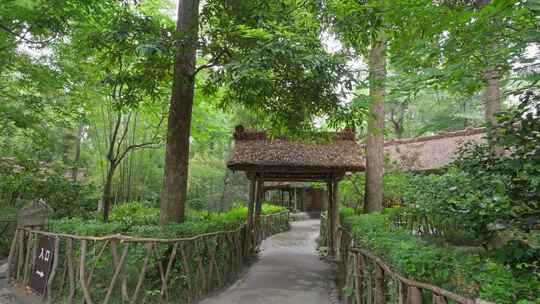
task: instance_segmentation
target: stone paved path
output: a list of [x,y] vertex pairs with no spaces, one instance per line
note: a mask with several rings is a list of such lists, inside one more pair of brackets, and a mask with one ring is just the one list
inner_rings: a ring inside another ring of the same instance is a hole
[[262,245],[262,251],[259,259],[239,281],[226,290],[210,298],[204,300],[199,304],[329,304],[330,279],[332,275],[331,266],[320,260],[316,250],[316,245],[315,241],[319,232],[319,220],[304,220],[306,221],[293,222],[291,231],[276,235],[264,241]]
[[7,279],[6,275],[7,269],[7,264],[3,263],[6,261],[0,261],[0,304],[10,304],[15,303],[14,297],[8,288],[7,283]]

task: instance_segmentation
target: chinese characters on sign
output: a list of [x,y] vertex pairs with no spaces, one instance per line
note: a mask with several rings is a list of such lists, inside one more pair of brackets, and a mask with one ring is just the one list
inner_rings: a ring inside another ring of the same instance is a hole
[[55,239],[50,237],[41,235],[39,239],[38,247],[36,253],[36,257],[29,284],[29,287],[38,293],[43,295],[45,292],[52,264],[54,257],[54,247]]

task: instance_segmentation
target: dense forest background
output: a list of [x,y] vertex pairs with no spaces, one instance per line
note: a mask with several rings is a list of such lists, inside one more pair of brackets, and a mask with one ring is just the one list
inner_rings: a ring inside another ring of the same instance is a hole
[[[114,205],[135,201],[158,207],[163,184],[164,154],[173,60],[176,16],[174,1],[9,1],[0,3],[0,204],[5,215],[14,212],[28,200],[45,199],[57,217],[89,215],[97,211],[104,198],[110,196]],[[337,129],[350,124],[357,126],[359,142],[365,141],[368,107],[367,90],[366,37],[355,36],[358,28],[342,28],[353,19],[339,20],[344,11],[355,8],[350,2],[288,1],[278,4],[264,4],[260,1],[232,2],[209,1],[201,6],[200,25],[199,69],[195,77],[195,94],[190,138],[188,208],[224,210],[246,198],[246,179],[227,170],[225,164],[231,147],[234,125],[241,124],[253,128],[271,128],[276,132],[295,130],[294,122],[304,129]],[[490,19],[503,30],[497,40],[498,51],[490,53],[488,60],[503,62],[501,81],[505,109],[517,103],[520,93],[538,85],[538,41],[537,22],[538,3],[534,1],[516,2],[513,6],[495,0],[488,13],[478,14],[457,2],[449,7],[464,14],[434,21],[431,27],[418,21],[429,19],[438,6],[425,7],[399,0],[384,16],[388,26],[389,63],[386,87],[384,139],[413,137],[485,125],[482,91],[484,84],[477,76],[483,61],[477,58],[483,51],[471,52],[469,48],[480,48],[484,40],[462,42],[476,35],[493,33],[486,25],[466,27],[478,17]],[[334,105],[302,106],[302,98],[326,100]],[[345,200],[356,201],[354,184],[343,185]],[[392,7],[391,3],[374,1],[371,6],[375,9]],[[456,31],[456,41],[439,39]],[[357,23],[374,33],[373,25]],[[316,73],[317,80],[301,71]]]

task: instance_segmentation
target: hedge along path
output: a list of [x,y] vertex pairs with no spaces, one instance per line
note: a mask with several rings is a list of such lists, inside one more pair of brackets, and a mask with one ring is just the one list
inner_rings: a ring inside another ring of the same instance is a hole
[[355,247],[354,241],[350,232],[341,227],[338,230],[338,262],[339,270],[346,273],[345,285],[342,296],[344,304],[383,304],[387,303],[410,304],[420,304],[424,303],[443,304],[453,303],[462,304],[489,303],[485,301],[469,299],[439,287],[405,278],[398,273],[394,271],[380,258],[361,248]]
[[[55,251],[52,267],[43,299],[47,303],[84,303],[88,304],[101,303],[146,303],[193,302],[210,291],[218,289],[235,277],[250,258],[261,241],[268,236],[289,229],[289,212],[261,216],[249,237],[245,225],[233,230],[212,232],[187,238],[164,239],[160,238],[148,238],[125,236],[120,234],[100,237],[54,233],[24,228],[16,229],[8,260],[8,277],[11,283],[21,287],[26,286],[33,269],[39,237],[46,236],[53,238]],[[250,251],[249,255],[242,254]]]

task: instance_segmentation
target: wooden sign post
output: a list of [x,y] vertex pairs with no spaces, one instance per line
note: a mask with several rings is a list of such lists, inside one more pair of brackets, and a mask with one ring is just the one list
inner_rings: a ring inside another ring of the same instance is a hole
[[55,242],[54,238],[42,235],[39,238],[35,261],[34,262],[34,267],[30,278],[29,287],[36,292],[42,295],[45,293],[48,280],[52,266],[55,257],[54,246]]

